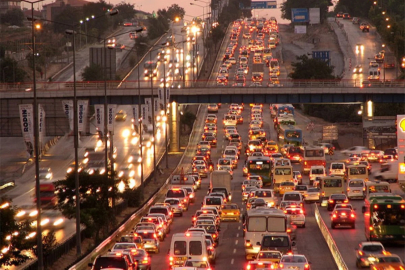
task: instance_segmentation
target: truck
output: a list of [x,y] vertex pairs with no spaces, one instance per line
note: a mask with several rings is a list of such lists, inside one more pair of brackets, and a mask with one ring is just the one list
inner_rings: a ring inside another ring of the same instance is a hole
[[221,192],[225,193],[225,194],[228,199],[228,201],[230,201],[232,197],[231,192],[231,176],[229,172],[220,170],[216,170],[211,173],[210,178],[210,187],[208,193],[215,192]]
[[391,182],[395,183],[396,182],[398,181],[398,160],[395,160],[393,161],[381,164],[381,168],[379,171],[375,172],[375,176],[374,174],[376,180]]
[[263,72],[263,70],[264,68],[262,63],[258,64],[253,64],[252,71],[252,79],[254,82],[259,81],[263,81],[264,70]]
[[192,175],[180,174],[176,174],[172,176],[171,180],[171,184],[172,188],[174,188],[178,187],[183,188],[187,187],[191,188],[195,191],[197,188],[194,178]]

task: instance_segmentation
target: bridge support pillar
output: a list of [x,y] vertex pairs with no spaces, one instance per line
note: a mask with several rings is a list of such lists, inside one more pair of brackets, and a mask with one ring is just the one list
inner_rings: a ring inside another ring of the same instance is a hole
[[172,152],[179,152],[180,150],[180,117],[178,109],[178,105],[176,102],[172,102],[171,104],[170,102],[169,124],[169,128],[170,136],[169,134],[170,142],[170,146],[169,151]]

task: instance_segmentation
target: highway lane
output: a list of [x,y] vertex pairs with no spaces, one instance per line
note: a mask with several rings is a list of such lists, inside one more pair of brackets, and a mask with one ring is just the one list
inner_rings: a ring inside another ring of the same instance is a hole
[[[125,80],[128,81],[138,81],[138,67],[140,76],[139,78],[141,87],[150,87],[150,79],[144,76],[144,64],[148,61],[157,61],[157,55],[162,50],[166,50],[168,56],[166,62],[158,62],[157,71],[157,76],[153,78],[153,88],[162,87],[164,86],[161,82],[164,78],[164,69],[166,72],[166,78],[173,77],[167,85],[169,87],[183,87],[183,79],[178,73],[174,76],[169,76],[169,61],[172,59],[176,59],[178,63],[178,66],[180,73],[184,66],[185,73],[185,88],[191,85],[193,77],[192,69],[187,64],[192,65],[193,47],[192,42],[187,41],[187,32],[181,32],[181,28],[184,26],[184,19],[178,23],[173,23],[171,28],[168,32],[150,52],[138,66],[134,68]],[[203,44],[202,39],[201,32],[197,32],[197,45],[199,49],[199,55],[196,50],[195,64],[199,64],[199,69],[202,64],[202,57],[198,56],[202,53],[202,48]],[[166,46],[162,45],[172,34],[174,37],[174,46]],[[195,74],[197,74],[197,66],[194,70]]]
[[[311,262],[312,269],[336,269],[333,259],[329,252],[326,244],[319,230],[314,217],[312,208],[308,207],[307,221],[306,228],[302,228],[297,229],[297,252],[305,254]],[[230,266],[240,269],[246,265],[244,254],[244,244],[242,228],[242,223],[238,222],[221,222],[221,228],[219,245],[217,248],[217,260],[214,269],[226,269]],[[205,196],[209,186],[209,178],[202,180],[202,189],[196,192],[196,203],[192,204],[187,212],[183,213],[183,217],[175,217],[171,230],[171,234],[185,232],[191,225],[191,217],[201,206],[202,199]],[[238,163],[238,168],[234,170],[234,178],[232,182],[232,202],[237,204],[244,210],[244,206],[241,202],[241,185],[243,180],[242,171],[245,159],[243,154]],[[219,120],[218,125],[218,146],[212,150],[212,160],[215,164],[228,143],[224,140],[223,127],[221,120],[223,115],[227,112],[229,104],[224,104],[217,115]],[[160,248],[161,253],[152,255],[152,269],[166,269],[168,266],[167,252],[170,244],[170,235],[161,244]],[[246,103],[245,110],[242,114],[246,123],[242,125],[237,126],[238,130],[242,137],[243,142],[246,143],[248,138],[248,119],[250,116],[250,108]],[[265,123],[265,130],[270,138],[276,138],[271,119],[268,107],[266,107],[263,114]],[[198,136],[192,138],[191,149],[195,149],[202,131],[202,126],[196,126],[197,128],[193,134]],[[189,169],[191,162],[191,156],[184,160],[183,167]],[[199,115],[197,119],[201,123],[205,117]]]
[[[353,24],[351,20],[344,20],[340,18],[336,20],[343,25],[343,30],[347,33],[348,41],[353,52],[355,58],[353,59],[350,58],[352,69],[348,75],[347,73],[346,77],[349,78],[354,79],[359,81],[359,84],[363,80],[367,80],[369,63],[372,60],[374,60],[375,55],[379,52],[384,49],[388,53],[390,49],[386,47],[384,48],[382,46],[382,41],[380,36],[376,32],[375,27],[371,27],[370,32],[362,32],[359,27],[359,24]],[[385,80],[391,80],[395,79],[397,74],[395,69],[384,69],[382,62],[380,65],[381,72],[380,79],[382,82],[384,79],[384,71],[385,73]],[[364,71],[360,74],[353,74],[352,71],[357,64],[362,65]],[[356,45],[363,45],[364,50],[360,49],[356,49]]]
[[[40,162],[40,167],[50,167],[54,173],[53,180],[64,179],[68,166],[74,161],[73,144],[73,137],[63,137],[44,157]],[[20,206],[30,205],[34,208],[34,198],[35,192],[34,190],[35,182],[33,181],[35,173],[35,168],[33,165],[24,175],[16,180],[16,187],[12,189],[4,194],[13,200],[13,205]],[[117,158],[116,162],[118,171],[120,167],[127,163],[128,156],[133,149],[138,149],[137,143],[134,144],[129,140],[122,137],[122,132],[131,128],[131,118],[129,115],[132,109],[126,105],[117,107],[129,113],[127,119],[122,122],[116,122],[115,127],[114,146],[117,147]],[[55,231],[57,240],[60,243],[69,237],[75,234],[75,219],[67,220],[65,227]],[[95,136],[81,137],[81,142],[79,148],[79,161],[83,156],[86,147],[95,147],[97,140]],[[164,144],[164,132],[159,131],[156,137],[156,161],[163,155],[165,149]],[[144,176],[145,178],[153,171],[153,150],[149,149],[145,154]],[[140,165],[135,166],[135,176],[136,186],[140,186]],[[91,129],[91,133],[96,134],[94,123],[90,123]]]
[[[76,51],[76,58],[75,56],[76,64],[76,81],[82,81],[82,77],[81,75],[85,67],[89,65],[89,55],[90,47],[94,47],[101,48],[104,46],[102,40],[101,43],[88,44],[88,45]],[[133,45],[133,40],[130,40],[128,31],[133,31],[138,27],[126,27],[121,29],[117,32],[111,35],[114,37],[115,36],[118,43],[124,44],[126,48],[131,48],[131,42]],[[73,82],[73,65],[72,65],[60,74],[54,78],[54,81],[61,82]],[[117,52],[116,58],[118,63],[118,60],[122,60],[124,54],[128,53],[128,51],[122,50],[121,52]],[[127,34],[121,34],[125,32]]]

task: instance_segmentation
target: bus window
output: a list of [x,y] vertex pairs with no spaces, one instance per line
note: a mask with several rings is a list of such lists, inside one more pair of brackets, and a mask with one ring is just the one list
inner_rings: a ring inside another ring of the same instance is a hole
[[291,175],[291,169],[289,168],[279,168],[275,169],[275,175]]
[[363,187],[364,185],[364,181],[362,180],[351,180],[351,182],[350,180],[348,184],[349,186],[350,187]]
[[342,187],[342,180],[340,179],[330,179],[326,178],[325,180],[324,178],[324,185],[322,186],[327,187]]
[[266,230],[266,218],[264,217],[250,217],[248,220],[248,226],[247,231],[252,232],[265,232]]
[[374,226],[389,225],[399,225],[404,226],[405,224],[405,210],[401,209],[400,205],[398,204],[396,205],[378,205],[378,207],[373,209],[372,212],[372,218],[371,218]]
[[322,150],[305,150],[305,156],[308,157],[323,157],[324,155],[324,151]]
[[353,168],[350,168],[350,175],[362,175],[366,174],[366,167],[357,167]]
[[368,191],[369,194],[374,193],[390,193],[389,186],[375,185],[371,186],[369,186]]

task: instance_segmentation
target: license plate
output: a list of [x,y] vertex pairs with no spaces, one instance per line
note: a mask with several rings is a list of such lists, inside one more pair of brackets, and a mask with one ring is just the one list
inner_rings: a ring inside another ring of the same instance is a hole
[[229,215],[233,215],[233,213],[226,213]]
[[294,219],[298,218],[298,216],[294,215],[292,215],[291,218]]
[[342,219],[341,222],[346,222],[346,219]]
[[336,203],[343,203],[343,201],[341,200],[337,200]]
[[360,193],[360,191],[358,190],[354,190],[353,193]]

